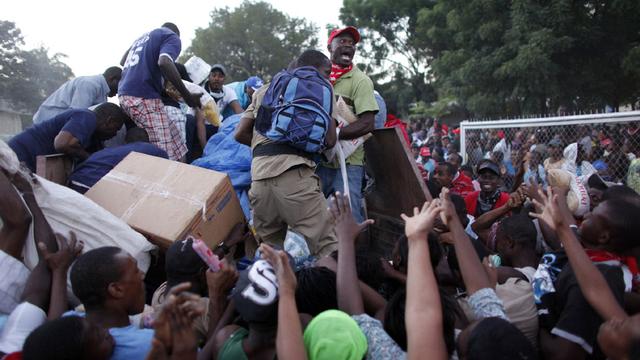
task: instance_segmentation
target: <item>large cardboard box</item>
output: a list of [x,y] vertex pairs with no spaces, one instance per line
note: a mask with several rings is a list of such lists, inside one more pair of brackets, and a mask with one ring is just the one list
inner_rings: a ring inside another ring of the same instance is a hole
[[85,194],[89,198],[126,222],[134,229],[148,236],[152,242],[164,249],[168,248],[174,241],[183,239],[190,234],[202,239],[212,248],[221,242],[236,224],[245,221],[238,199],[227,175],[223,173],[139,153],[132,152]]

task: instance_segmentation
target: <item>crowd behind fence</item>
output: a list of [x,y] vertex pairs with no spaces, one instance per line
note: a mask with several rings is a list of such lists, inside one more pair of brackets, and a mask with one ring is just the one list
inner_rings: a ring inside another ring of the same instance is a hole
[[542,172],[555,167],[571,171],[579,177],[595,171],[606,181],[618,183],[626,183],[639,191],[640,165],[640,111],[628,112],[539,118],[479,121],[463,121],[460,126],[460,152],[465,163],[473,167],[484,158],[491,158],[501,165],[506,187],[510,179],[516,174],[523,160],[534,173],[539,166]]

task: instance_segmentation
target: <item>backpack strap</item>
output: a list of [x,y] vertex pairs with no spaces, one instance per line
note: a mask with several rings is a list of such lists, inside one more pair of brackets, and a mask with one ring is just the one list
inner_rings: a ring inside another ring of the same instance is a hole
[[282,155],[287,154],[300,156],[312,161],[316,162],[314,154],[309,153],[302,150],[297,149],[287,144],[281,143],[268,143],[257,145],[253,150],[253,157],[268,156]]

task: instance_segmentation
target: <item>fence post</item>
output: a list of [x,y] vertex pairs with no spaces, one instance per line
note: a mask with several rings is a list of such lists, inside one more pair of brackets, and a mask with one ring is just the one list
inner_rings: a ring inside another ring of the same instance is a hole
[[462,155],[462,164],[466,164],[467,162],[466,138],[466,126],[467,120],[465,120],[460,123],[460,151]]

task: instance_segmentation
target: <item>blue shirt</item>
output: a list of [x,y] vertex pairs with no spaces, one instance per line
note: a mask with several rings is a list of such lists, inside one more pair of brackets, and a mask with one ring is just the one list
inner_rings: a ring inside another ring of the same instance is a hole
[[93,133],[95,132],[97,122],[95,112],[83,109],[71,109],[39,124],[35,124],[12,138],[8,144],[16,154],[19,160],[26,163],[29,168],[35,172],[36,162],[37,155],[48,155],[58,153],[54,146],[55,137],[62,131],[68,132],[79,141],[82,147],[86,148],[91,145]]
[[87,189],[91,187],[110,171],[131,152],[133,151],[163,158],[168,158],[168,154],[157,146],[149,143],[138,142],[107,148],[94,153],[74,170],[70,177],[70,181],[77,187],[84,188],[83,186],[79,186],[79,184],[86,186]]
[[130,326],[117,328],[110,328],[109,331],[115,341],[115,347],[110,360],[144,360],[151,349],[151,345],[154,334],[153,329],[141,329],[131,324]]
[[[245,92],[245,81],[239,81],[241,82],[236,82],[228,84],[227,86],[231,87],[235,92],[239,103],[244,111],[250,104],[252,100]],[[230,107],[225,108],[225,114],[222,114],[225,118],[229,116],[236,115]]]
[[161,56],[167,56],[174,62],[180,53],[181,49],[181,42],[179,37],[173,32],[166,28],[159,28],[145,34],[134,42],[130,49],[126,60],[124,66],[121,79],[118,90],[119,95],[133,96],[148,99],[160,99],[163,86],[163,80],[158,61]]
[[[130,325],[125,327],[118,327],[110,328],[109,331],[115,342],[115,346],[111,358],[113,360],[117,360],[121,359],[126,360],[144,360],[151,349],[151,345],[154,334],[154,330],[150,329],[142,329],[134,325]],[[71,316],[86,317],[86,313],[73,310],[65,312],[62,317]]]
[[33,122],[37,124],[50,119],[63,112],[70,109],[87,109],[91,106],[106,102],[110,89],[103,75],[97,75],[93,76],[83,76],[77,77],[65,83],[47,98],[40,106],[38,110],[33,117]]
[[378,92],[374,92],[374,96],[378,105],[379,109],[379,110],[376,114],[374,120],[374,125],[375,129],[384,128],[384,125],[386,121],[387,114],[387,110],[386,105],[384,100]]

